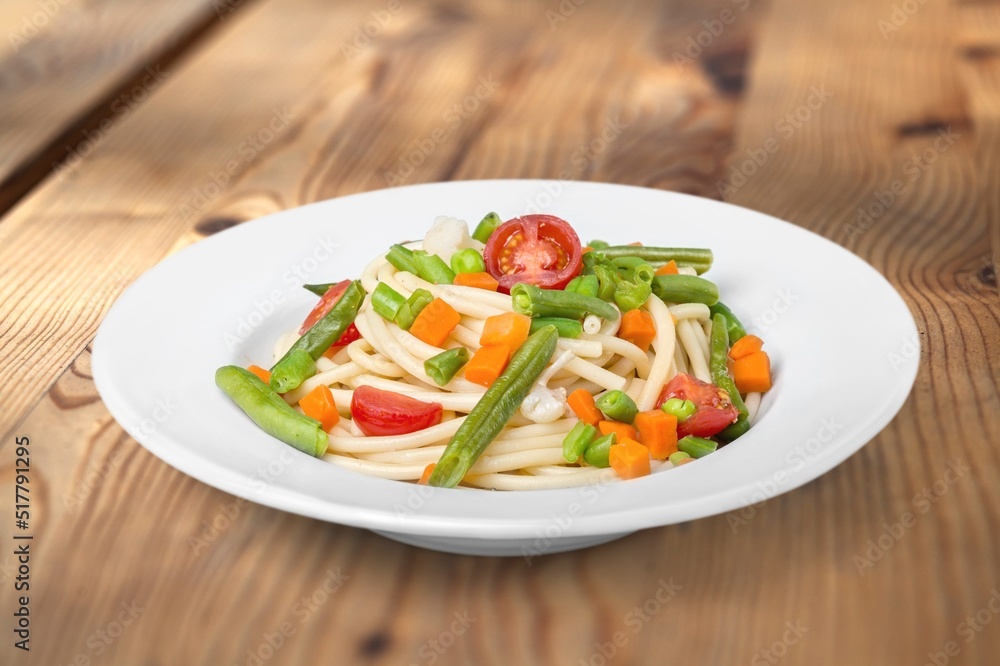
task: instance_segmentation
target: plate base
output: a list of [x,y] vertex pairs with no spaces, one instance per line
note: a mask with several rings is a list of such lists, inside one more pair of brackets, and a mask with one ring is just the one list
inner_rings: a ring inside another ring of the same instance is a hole
[[582,536],[577,537],[516,539],[505,540],[456,537],[439,537],[371,530],[383,537],[413,546],[444,552],[463,555],[515,557],[524,557],[527,561],[539,556],[581,549],[609,542],[627,536],[633,532]]

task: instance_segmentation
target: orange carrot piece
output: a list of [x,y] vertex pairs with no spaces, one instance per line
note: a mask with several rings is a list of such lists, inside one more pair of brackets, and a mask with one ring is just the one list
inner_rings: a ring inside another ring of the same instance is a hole
[[326,385],[320,385],[311,391],[298,402],[306,415],[318,420],[322,424],[323,430],[329,432],[331,428],[339,422],[340,418],[331,390]]
[[754,335],[746,335],[734,343],[729,352],[729,357],[735,360],[749,355],[762,350],[763,343],[762,339]]
[[741,393],[756,392],[767,392],[771,387],[772,383],[769,358],[766,352],[758,351],[736,359],[733,363],[733,377],[737,388]]
[[643,247],[643,243],[638,241],[634,242],[632,242],[627,245],[631,246],[638,247]]
[[597,426],[598,422],[604,418],[602,412],[596,407],[594,398],[589,392],[581,388],[571,392],[567,398],[567,402],[574,413],[580,420],[592,426]]
[[429,463],[425,468],[418,482],[419,485],[428,485],[429,479],[437,463]]
[[617,421],[601,420],[597,426],[602,436],[614,432],[617,436],[619,443],[625,439],[637,440],[638,436],[636,429],[631,425]]
[[414,321],[408,332],[425,343],[437,347],[441,347],[449,335],[460,322],[461,316],[455,309],[442,299],[436,298],[423,309]]
[[638,309],[625,312],[622,316],[618,337],[635,345],[644,351],[648,350],[656,334],[654,319],[650,314]]
[[504,345],[489,345],[478,348],[464,368],[465,379],[488,388],[500,375],[506,366],[510,356],[510,349]]
[[665,264],[655,271],[654,275],[658,276],[665,275],[670,275],[679,273],[677,265],[675,260],[671,260]]
[[486,318],[480,340],[480,345],[484,346],[491,345],[505,345],[511,350],[516,350],[522,345],[529,335],[531,323],[531,318],[520,313],[510,312],[499,315],[491,316]]
[[636,416],[634,424],[638,432],[640,442],[647,447],[651,456],[658,460],[664,460],[677,451],[677,416],[665,413],[660,409],[650,411],[641,412]]
[[627,480],[651,474],[650,460],[650,453],[647,448],[635,440],[627,438],[609,448],[609,463],[621,479]]
[[499,283],[488,272],[479,272],[477,273],[462,273],[456,274],[454,281],[455,285],[472,287],[494,292],[498,291]]
[[265,384],[269,384],[271,375],[269,371],[259,366],[255,365],[251,365],[246,369],[262,380]]
[[592,247],[588,245],[582,247],[582,249],[581,254],[585,254],[594,251]]

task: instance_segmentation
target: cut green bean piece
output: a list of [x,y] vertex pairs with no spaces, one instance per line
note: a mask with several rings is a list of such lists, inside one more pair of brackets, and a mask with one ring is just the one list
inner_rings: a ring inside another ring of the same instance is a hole
[[494,212],[490,212],[485,216],[477,226],[472,234],[472,238],[480,242],[484,243],[488,242],[489,238],[495,230],[502,222],[498,214]]
[[719,313],[713,315],[710,339],[710,357],[709,368],[713,383],[728,394],[730,400],[739,413],[737,421],[726,428],[718,434],[719,438],[729,442],[745,433],[749,428],[749,412],[728,370],[728,354],[729,348],[728,333],[725,315]]
[[693,457],[691,455],[685,452],[681,451],[677,451],[668,457],[669,462],[674,465],[678,465],[683,460],[691,459]]
[[570,431],[564,439],[563,444],[563,456],[566,461],[570,463],[575,463],[585,452],[587,448],[596,437],[598,432],[595,427],[583,421],[579,421]]
[[596,400],[596,407],[606,416],[612,420],[630,424],[634,422],[635,418],[638,413],[638,409],[633,399],[621,390],[612,390],[605,393]]
[[655,269],[648,263],[644,260],[636,257],[624,257],[611,260],[612,265],[614,266],[622,280],[650,285],[655,275]]
[[584,461],[589,465],[594,467],[603,468],[610,467],[609,455],[611,447],[617,443],[617,437],[616,433],[609,433],[593,441],[587,448],[584,454]]
[[393,244],[386,255],[387,261],[400,271],[405,271],[414,275],[418,274],[417,264],[414,258],[413,251],[399,244]]
[[610,244],[602,240],[595,240],[590,241],[587,245],[593,250],[602,250],[610,246]]
[[560,337],[567,338],[579,338],[583,333],[583,327],[580,321],[573,319],[553,317],[539,317],[531,319],[530,333],[533,333],[547,325],[555,326]]
[[678,441],[678,449],[696,459],[703,457],[717,450],[718,444],[712,440],[689,435],[682,438]]
[[713,255],[711,249],[691,248],[674,248],[643,246],[627,246],[611,246],[600,249],[602,253],[610,259],[622,257],[636,257],[644,260],[652,264],[662,265],[672,260],[679,266],[688,266],[693,268],[700,274],[710,269],[713,261]]
[[726,316],[726,321],[729,339],[730,346],[747,334],[746,330],[740,321],[736,316],[726,305],[720,301],[709,307],[711,315],[720,314]]
[[516,312],[533,317],[556,317],[581,320],[590,313],[607,320],[617,320],[619,312],[612,306],[598,298],[557,290],[542,289],[534,285],[519,282],[511,290],[513,307]]
[[433,295],[428,291],[424,289],[416,289],[399,309],[394,319],[395,323],[403,330],[409,330],[415,320],[422,310],[433,301]]
[[715,284],[703,278],[686,275],[673,274],[653,277],[652,290],[662,301],[674,303],[700,303],[711,306],[717,304],[719,297],[718,289]]
[[573,279],[566,287],[564,291],[570,292],[592,297],[597,297],[599,289],[599,281],[596,275],[580,275]]
[[372,293],[371,298],[372,307],[375,312],[388,321],[394,321],[397,314],[406,301],[406,298],[384,283],[379,282]]
[[299,413],[289,405],[272,389],[252,373],[238,366],[223,366],[216,371],[215,380],[218,387],[263,430],[272,436],[310,455],[318,457],[326,453],[329,440],[319,421]]
[[440,386],[445,386],[470,359],[469,351],[464,347],[459,347],[442,352],[424,361],[424,372]]
[[466,248],[458,251],[453,254],[450,261],[451,270],[456,274],[465,273],[480,273],[486,271],[486,266],[482,255],[475,248]]
[[661,406],[661,410],[668,414],[674,415],[677,419],[678,423],[682,423],[692,416],[698,408],[692,400],[683,400],[677,397],[666,400]]
[[623,313],[628,311],[637,309],[643,305],[652,293],[652,288],[647,284],[641,282],[637,283],[621,280],[615,288],[613,296],[615,302]]
[[324,296],[331,286],[337,283],[326,283],[324,284],[304,284],[303,288],[319,296]]
[[433,254],[429,254],[423,251],[413,251],[413,257],[417,270],[417,275],[422,279],[433,284],[453,284],[455,278],[455,274],[439,255]]
[[474,406],[447,445],[429,478],[429,485],[443,487],[453,487],[457,485],[515,413],[550,360],[556,348],[558,333],[555,327],[545,327],[530,336],[516,351],[505,369]]
[[286,354],[271,368],[270,387],[279,393],[284,393],[298,387],[304,381],[315,374],[315,364],[306,364],[301,353],[305,352],[314,361],[326,351],[347,329],[354,320],[366,294],[359,281],[353,281],[347,287],[334,306],[293,344]]

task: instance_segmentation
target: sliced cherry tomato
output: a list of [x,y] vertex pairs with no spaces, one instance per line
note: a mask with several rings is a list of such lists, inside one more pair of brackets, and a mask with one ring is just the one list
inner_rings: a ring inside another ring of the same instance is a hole
[[543,288],[562,289],[581,271],[582,249],[578,235],[566,221],[551,215],[531,214],[507,221],[494,231],[484,249],[484,257],[487,270],[499,283],[499,291],[509,293],[511,287],[520,282],[529,283]]
[[353,421],[365,435],[372,436],[401,435],[415,432],[440,423],[442,416],[442,405],[438,403],[426,403],[402,394],[378,389],[368,386],[359,386],[353,393],[350,409]]
[[695,404],[696,410],[693,415],[683,422],[678,423],[677,432],[678,437],[693,435],[699,437],[708,437],[713,436],[738,419],[739,412],[732,404],[727,393],[714,384],[704,382],[686,373],[678,373],[663,389],[657,402],[657,409],[669,398],[678,398],[682,400],[689,400]]
[[[331,285],[314,308],[309,314],[298,331],[300,336],[307,331],[320,319],[327,314],[338,301],[351,282],[350,280],[344,280],[338,283]],[[357,328],[352,322],[332,347],[344,346],[353,342],[361,337]]]

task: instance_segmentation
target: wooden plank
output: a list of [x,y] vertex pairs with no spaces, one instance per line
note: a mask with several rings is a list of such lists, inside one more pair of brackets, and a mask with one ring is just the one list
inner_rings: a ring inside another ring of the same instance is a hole
[[86,155],[141,103],[150,96],[169,73],[171,54],[191,41],[200,32],[219,19],[214,0],[155,0],[139,3],[116,0],[80,3],[73,0],[15,0],[0,7],[0,34],[7,41],[0,56],[0,90],[4,100],[0,114],[0,214],[63,160],[75,162]]

